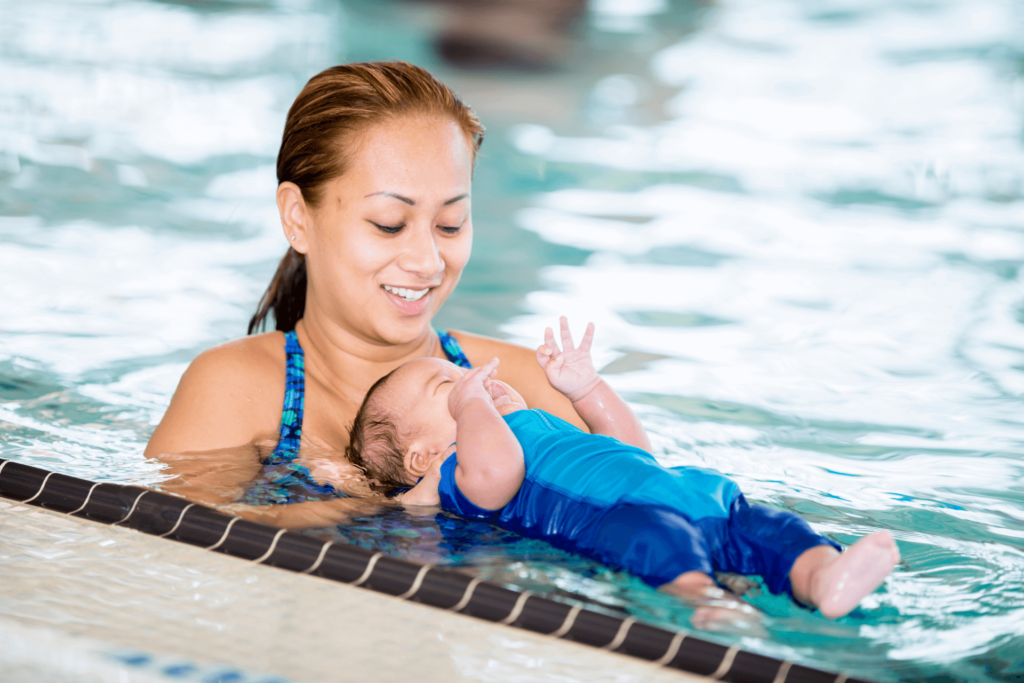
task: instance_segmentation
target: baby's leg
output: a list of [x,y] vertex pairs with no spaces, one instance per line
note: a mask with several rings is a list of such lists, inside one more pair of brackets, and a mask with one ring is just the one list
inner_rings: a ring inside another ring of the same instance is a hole
[[818,546],[808,549],[797,558],[789,575],[794,597],[805,604],[817,607],[824,616],[838,619],[853,610],[863,598],[875,590],[901,559],[897,547],[889,532],[881,531],[862,538],[842,554],[829,546]]
[[838,545],[815,532],[802,518],[790,512],[747,503],[741,494],[730,508],[729,529],[718,569],[746,574],[760,574],[771,593],[789,592],[797,601],[819,609],[825,617],[837,618],[848,613],[868,594],[878,587],[899,560],[899,553],[890,535],[884,531],[863,539],[841,555]]
[[587,549],[592,557],[608,564],[629,570],[650,585],[691,602],[697,608],[692,619],[696,628],[733,630],[738,626],[748,634],[759,617],[757,610],[731,593],[718,587],[711,575],[714,568],[703,530],[679,512],[668,507],[643,505],[620,505],[608,511],[597,524],[589,540],[593,545]]

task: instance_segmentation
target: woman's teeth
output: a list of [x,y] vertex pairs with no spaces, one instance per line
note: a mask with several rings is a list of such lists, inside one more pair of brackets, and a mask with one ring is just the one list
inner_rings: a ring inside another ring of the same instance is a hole
[[429,288],[421,290],[416,290],[394,287],[383,285],[383,288],[387,291],[396,295],[408,301],[417,301],[430,291]]

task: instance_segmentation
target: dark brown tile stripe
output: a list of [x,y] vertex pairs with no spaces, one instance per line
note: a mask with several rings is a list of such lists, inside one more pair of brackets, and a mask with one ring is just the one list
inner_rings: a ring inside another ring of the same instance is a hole
[[720,645],[654,626],[559,603],[527,592],[516,592],[452,570],[420,564],[336,542],[325,542],[271,526],[248,521],[156,491],[133,486],[91,482],[0,458],[0,497],[108,524],[115,524],[262,564],[313,575],[494,622],[501,623],[606,649],[684,671],[735,683],[863,683],[867,682]]

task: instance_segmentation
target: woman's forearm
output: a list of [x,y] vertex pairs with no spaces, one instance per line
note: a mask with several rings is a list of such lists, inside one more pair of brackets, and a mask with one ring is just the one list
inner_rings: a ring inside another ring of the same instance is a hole
[[324,501],[311,501],[288,504],[255,505],[235,504],[217,506],[218,509],[250,521],[265,523],[287,529],[299,529],[335,526],[348,521],[353,514],[367,514],[373,512],[372,504],[365,500],[350,498],[338,498]]
[[625,401],[602,379],[593,389],[572,404],[575,410],[586,423],[592,433],[610,436],[647,451],[651,451],[651,444],[642,423]]

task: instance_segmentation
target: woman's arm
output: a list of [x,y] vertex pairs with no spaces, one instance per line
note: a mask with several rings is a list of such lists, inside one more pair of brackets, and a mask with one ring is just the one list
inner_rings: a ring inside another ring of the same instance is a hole
[[573,407],[572,403],[550,385],[542,369],[538,366],[534,350],[503,341],[459,331],[450,332],[458,340],[474,367],[481,365],[496,357],[500,359],[500,365],[495,378],[508,383],[520,393],[529,408],[541,409],[587,431],[587,425]]
[[[222,505],[217,508],[250,521],[265,523],[287,529],[317,528],[335,526],[347,522],[353,514],[366,515],[375,513],[374,504],[362,499],[350,498],[339,498],[325,501],[311,501],[288,504],[275,504],[262,506],[239,504]],[[395,505],[390,500],[378,499],[373,502],[380,505]]]
[[164,489],[197,501],[216,504],[232,501],[244,485],[255,477],[259,469],[261,456],[276,443],[284,386],[284,344],[279,332],[247,338],[208,350],[194,360],[183,376],[163,418],[153,434],[145,450],[146,457],[162,461],[166,466],[164,473],[176,476],[162,485]]

